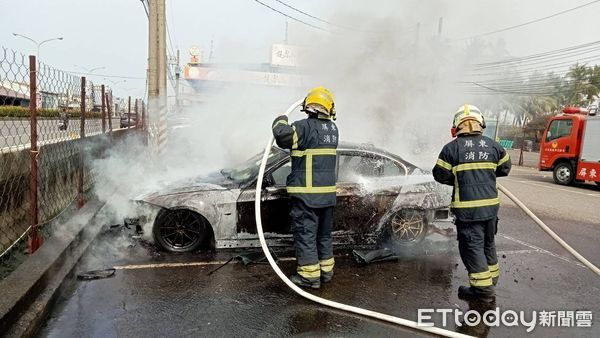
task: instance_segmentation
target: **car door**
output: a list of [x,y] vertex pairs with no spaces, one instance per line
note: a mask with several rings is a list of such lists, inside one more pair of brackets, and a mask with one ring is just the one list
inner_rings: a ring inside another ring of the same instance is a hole
[[391,206],[398,194],[398,190],[386,189],[386,185],[377,185],[381,178],[388,176],[401,176],[405,174],[404,170],[392,160],[380,154],[362,151],[341,151],[338,155],[337,204],[335,222],[335,230],[344,230],[353,233],[369,233],[376,227],[380,219]]
[[[288,157],[286,160],[278,163],[271,168],[265,173],[265,177],[263,183],[261,206],[261,211],[263,230],[265,233],[288,234],[290,222],[290,199],[287,193],[286,186],[286,181],[287,177],[291,171],[291,163]],[[237,228],[239,233],[245,233],[256,234],[255,207],[255,184],[242,190],[237,202],[238,220]]]
[[272,170],[267,175],[266,182],[266,186],[263,190],[262,198],[262,210],[267,214],[263,218],[265,232],[269,232],[281,234],[289,234],[291,221],[290,213],[291,207],[290,198],[288,194],[286,185],[287,177],[291,172],[291,161],[288,160]]

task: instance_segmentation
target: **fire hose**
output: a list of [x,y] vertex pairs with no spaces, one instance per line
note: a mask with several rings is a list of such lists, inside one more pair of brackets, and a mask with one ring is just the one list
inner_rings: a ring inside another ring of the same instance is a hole
[[498,183],[498,189],[502,192],[510,199],[520,208],[540,227],[547,233],[557,242],[583,264],[599,276],[600,276],[600,269],[593,264],[576,251],[555,233],[515,196],[508,190],[504,187]]
[[[373,311],[341,303],[322,298],[309,293],[305,291],[290,281],[286,275],[281,270],[272,256],[265,240],[262,224],[261,209],[261,195],[263,179],[267,161],[275,138],[271,135],[265,149],[259,171],[255,194],[255,214],[257,231],[262,249],[269,263],[280,279],[289,287],[299,295],[312,301],[326,306],[368,317],[423,331],[434,334],[447,337],[471,337],[466,335],[440,328],[431,326],[420,326],[417,322]],[[302,104],[303,100],[299,100],[289,107],[285,113],[286,116]]]

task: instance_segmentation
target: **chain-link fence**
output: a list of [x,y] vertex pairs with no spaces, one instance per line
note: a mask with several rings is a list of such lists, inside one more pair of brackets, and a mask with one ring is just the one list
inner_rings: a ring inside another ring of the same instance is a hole
[[[42,235],[50,235],[44,226],[74,202],[80,207],[84,204],[83,193],[94,186],[95,174],[89,163],[110,146],[114,131],[120,128],[136,128],[136,119],[131,124],[123,125],[124,116],[118,116],[118,106],[114,102],[112,90],[108,86],[95,84],[86,79],[38,62],[33,55],[29,57],[3,47],[0,51],[0,274],[26,251],[32,253],[42,244]],[[133,119],[133,112],[124,118]],[[128,98],[117,101],[132,101]],[[136,106],[144,107],[141,101]]]

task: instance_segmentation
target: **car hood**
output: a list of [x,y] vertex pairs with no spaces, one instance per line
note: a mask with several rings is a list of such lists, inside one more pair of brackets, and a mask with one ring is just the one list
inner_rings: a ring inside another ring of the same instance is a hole
[[136,200],[150,200],[162,196],[174,195],[188,193],[192,193],[206,191],[221,191],[233,189],[239,187],[239,185],[228,179],[219,173],[213,173],[206,176],[198,177],[176,181],[166,185],[161,189],[157,191],[137,197]]

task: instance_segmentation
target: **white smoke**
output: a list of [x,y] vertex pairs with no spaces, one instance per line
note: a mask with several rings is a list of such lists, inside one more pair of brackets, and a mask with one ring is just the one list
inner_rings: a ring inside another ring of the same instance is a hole
[[[240,85],[230,85],[208,92],[199,89],[193,105],[184,108],[181,114],[169,114],[170,133],[164,157],[156,158],[149,147],[134,139],[116,145],[106,158],[94,161],[94,170],[99,175],[96,192],[117,219],[135,216],[137,210],[128,202],[141,194],[156,191],[173,182],[198,176],[239,163],[259,152],[264,146],[271,132],[271,123],[275,116],[304,95],[311,87],[324,86],[332,90],[335,96],[341,142],[368,142],[397,154],[427,169],[431,168],[442,145],[450,140],[449,130],[453,113],[458,106],[472,99],[456,83],[463,76],[467,65],[474,62],[473,56],[465,50],[462,44],[452,44],[437,35],[432,25],[423,25],[418,38],[415,30],[416,17],[427,18],[429,23],[444,15],[446,8],[440,0],[425,4],[418,2],[377,1],[377,5],[362,3],[341,6],[329,20],[348,29],[333,29],[332,33],[316,32],[296,37],[294,44],[302,46],[307,51],[301,71],[309,80],[304,88],[292,88]],[[181,80],[187,94],[193,92],[186,81]],[[303,118],[302,113],[296,112],[291,116],[291,120]]]

